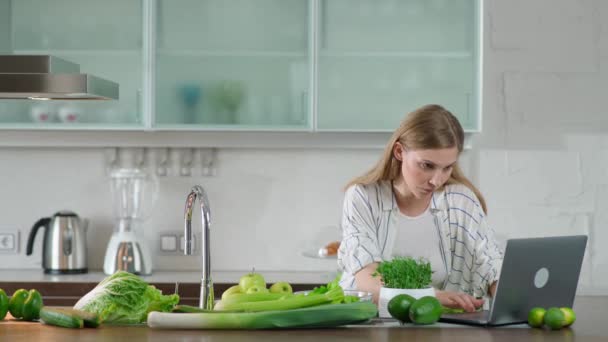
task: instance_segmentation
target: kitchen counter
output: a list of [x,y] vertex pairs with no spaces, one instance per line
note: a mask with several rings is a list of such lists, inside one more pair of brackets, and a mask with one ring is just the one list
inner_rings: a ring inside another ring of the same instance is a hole
[[236,341],[283,341],[288,340],[292,342],[325,340],[338,341],[404,341],[408,340],[433,341],[476,341],[511,342],[519,340],[524,341],[580,341],[587,342],[608,340],[608,326],[605,318],[608,311],[608,296],[581,296],[576,298],[574,309],[577,314],[577,320],[572,327],[554,331],[529,328],[527,325],[522,325],[494,328],[471,327],[446,324],[437,324],[429,326],[400,325],[394,321],[388,321],[375,325],[355,325],[331,329],[265,330],[264,331],[238,330],[161,330],[151,329],[144,325],[138,326],[102,326],[97,329],[69,329],[50,326],[34,322],[21,322],[12,320],[0,322],[0,336],[7,341],[88,341],[127,340],[131,342],[142,341],[203,341],[207,342]]
[[[100,270],[93,270],[88,273],[72,275],[50,275],[46,274],[41,270],[9,270],[5,269],[0,271],[0,284],[3,282],[54,282],[97,283],[107,276]],[[268,283],[273,283],[279,281],[285,281],[296,284],[322,284],[330,282],[336,276],[336,272],[322,271],[318,272],[302,271],[259,271],[264,277]],[[200,283],[202,271],[156,271],[150,275],[141,277],[146,281],[150,283],[175,283],[176,281],[182,283]],[[250,271],[212,271],[211,277],[215,283],[237,283],[240,277]]]
[[[89,291],[107,275],[100,271],[92,271],[86,274],[72,275],[45,275],[42,270],[0,270],[0,288],[4,289],[6,293],[10,295],[19,288],[29,289],[34,288],[39,290],[43,296],[44,302],[48,305],[72,305]],[[182,304],[198,305],[200,290],[201,272],[167,272],[159,271],[147,276],[141,276],[145,281],[157,287],[164,293],[174,293],[178,282],[177,292],[180,296]],[[286,281],[290,283],[295,291],[311,289],[316,286],[330,282],[337,275],[332,272],[305,272],[259,271],[269,284],[280,281]],[[216,271],[211,274],[214,285],[214,293],[217,299],[229,287],[238,283],[240,277],[248,271]]]

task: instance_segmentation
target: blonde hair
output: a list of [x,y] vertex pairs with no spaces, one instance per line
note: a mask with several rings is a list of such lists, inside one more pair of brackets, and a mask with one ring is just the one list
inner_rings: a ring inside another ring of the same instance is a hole
[[[382,181],[393,181],[399,177],[402,163],[393,156],[393,149],[395,143],[400,142],[405,148],[416,149],[440,149],[457,147],[459,153],[463,151],[464,139],[464,131],[457,118],[442,106],[431,104],[419,108],[408,114],[391,137],[384,150],[381,158],[374,167],[364,174],[352,180],[347,184],[346,188],[356,184],[367,185]],[[445,184],[463,184],[475,193],[481,204],[483,211],[487,213],[486,203],[481,193],[464,175],[457,162],[453,167],[451,175]]]

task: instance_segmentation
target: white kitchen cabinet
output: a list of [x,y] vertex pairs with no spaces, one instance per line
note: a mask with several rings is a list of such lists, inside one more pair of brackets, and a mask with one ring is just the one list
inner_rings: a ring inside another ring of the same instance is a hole
[[[80,64],[80,71],[117,82],[120,86],[119,101],[60,101],[0,100],[0,128],[21,129],[114,129],[143,129],[144,114],[140,105],[143,85],[142,4],[141,0],[54,0],[50,1],[30,0],[0,0],[0,35],[0,53],[7,54],[36,55],[50,54]],[[76,119],[66,122],[63,112],[76,114]],[[48,120],[40,120],[39,112],[48,114]]]
[[[281,132],[289,134],[318,132],[383,133],[392,131],[407,112],[427,103],[443,104],[460,118],[467,132],[480,131],[481,65],[481,0],[107,0],[102,2],[90,0],[0,0],[0,53],[29,54],[51,54],[80,64],[83,71],[120,83],[120,99],[116,101],[73,101],[69,102],[10,100],[0,101],[0,129],[25,130],[125,130],[138,132],[159,131]],[[48,123],[37,123],[34,113],[39,106],[50,106],[56,112],[65,107],[76,107],[81,114],[77,122],[65,123],[60,118]]]
[[319,130],[392,131],[407,112],[426,104],[433,103],[442,104],[457,116],[467,131],[478,131],[480,127],[479,111],[480,85],[480,33],[479,0],[321,0],[319,11],[318,56],[318,106],[317,113]]
[[305,130],[309,127],[308,102],[310,60],[309,39],[309,2],[304,0],[188,0],[177,2],[170,0],[158,0],[156,10],[155,33],[155,128],[163,129],[197,127],[211,129],[262,129],[281,130],[286,129]]

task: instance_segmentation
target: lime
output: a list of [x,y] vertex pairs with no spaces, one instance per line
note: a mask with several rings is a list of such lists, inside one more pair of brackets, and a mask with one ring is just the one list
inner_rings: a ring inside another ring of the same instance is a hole
[[547,310],[544,317],[544,324],[553,330],[557,330],[563,327],[566,321],[564,313],[560,309],[556,307],[552,307]]
[[413,303],[410,308],[410,319],[416,324],[432,324],[438,321],[440,317],[443,312],[443,308],[441,304],[437,298],[432,296],[424,296]]
[[543,308],[539,307],[534,307],[529,311],[528,318],[528,324],[532,327],[539,328],[543,325],[546,312],[547,311]]
[[576,315],[572,308],[565,307],[561,307],[560,309],[564,315],[565,317],[565,322],[564,327],[567,327],[571,325],[575,322],[576,318]]
[[388,311],[392,317],[398,320],[402,323],[411,322],[409,316],[409,312],[411,305],[417,300],[410,295],[406,294],[399,294],[395,296],[388,302],[387,307]]

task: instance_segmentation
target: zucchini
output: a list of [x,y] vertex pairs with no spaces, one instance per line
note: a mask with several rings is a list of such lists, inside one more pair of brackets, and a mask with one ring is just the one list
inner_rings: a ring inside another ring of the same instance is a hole
[[83,319],[77,316],[69,314],[57,308],[52,308],[44,306],[40,311],[40,320],[46,324],[62,327],[69,328],[83,328],[84,324]]
[[[48,307],[44,307],[47,317],[50,321],[45,320],[41,315],[41,318],[45,323],[67,327],[76,328],[81,328],[82,326],[96,328],[101,324],[100,318],[97,314],[88,312],[86,311],[69,308]],[[64,323],[68,325],[61,325]],[[60,324],[53,324],[58,323]]]

